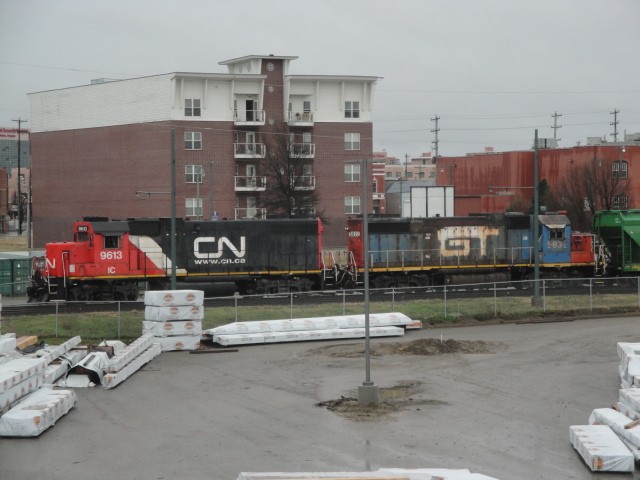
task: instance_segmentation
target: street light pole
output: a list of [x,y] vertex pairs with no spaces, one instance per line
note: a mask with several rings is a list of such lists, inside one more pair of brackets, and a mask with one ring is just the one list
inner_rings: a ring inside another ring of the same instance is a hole
[[371,379],[370,342],[370,312],[369,289],[369,255],[368,214],[368,197],[370,194],[368,187],[368,163],[365,158],[362,163],[364,168],[363,177],[363,243],[364,265],[364,306],[365,328],[365,380],[362,385],[358,387],[358,401],[360,405],[367,406],[372,404],[379,405],[379,395],[378,388]]

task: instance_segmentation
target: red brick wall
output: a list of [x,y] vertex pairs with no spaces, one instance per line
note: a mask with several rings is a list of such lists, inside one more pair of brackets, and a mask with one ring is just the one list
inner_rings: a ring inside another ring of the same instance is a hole
[[[46,241],[71,240],[71,223],[85,216],[103,216],[113,218],[171,216],[170,194],[153,195],[145,200],[136,197],[136,191],[170,192],[171,162],[170,144],[171,138],[171,123],[118,126],[57,132],[36,133],[32,135],[32,154],[33,230],[35,247],[42,247]],[[213,202],[220,215],[233,218],[234,194],[233,135],[231,122],[188,122],[175,122],[176,192],[176,213],[179,218],[185,215],[185,197],[197,197],[197,186],[185,182],[185,164],[202,164],[206,170],[199,194],[203,198],[204,218],[209,218]],[[184,131],[202,131],[203,150],[185,151],[184,146]],[[214,175],[208,162],[214,162]]]

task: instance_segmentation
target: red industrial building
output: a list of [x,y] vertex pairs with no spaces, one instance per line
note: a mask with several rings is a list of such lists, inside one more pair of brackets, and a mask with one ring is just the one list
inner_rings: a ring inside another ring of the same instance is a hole
[[[503,212],[507,210],[517,209],[516,205],[531,204],[534,192],[534,150],[524,151],[472,154],[456,157],[438,157],[436,163],[436,185],[452,185],[455,189],[455,215],[467,215],[473,213]],[[578,167],[597,161],[614,170],[614,174],[629,181],[629,193],[616,199],[618,209],[637,208],[640,197],[632,195],[640,185],[640,146],[637,141],[630,141],[564,148],[546,149],[538,149],[539,181],[546,180],[550,189],[558,197],[562,198],[563,192],[559,191],[562,179],[579,173]]]

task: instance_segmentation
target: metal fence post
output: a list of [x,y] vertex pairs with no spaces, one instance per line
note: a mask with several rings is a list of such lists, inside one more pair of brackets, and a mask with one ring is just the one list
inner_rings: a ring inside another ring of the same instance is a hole
[[119,341],[121,337],[121,302],[119,301],[117,302],[118,310],[118,316],[117,333],[117,337]]
[[543,294],[543,312],[546,312],[546,280],[542,280]]
[[342,303],[343,309],[343,315],[346,315],[346,290],[343,290],[343,305]]
[[235,313],[235,321],[237,324],[238,320],[238,296],[236,295],[234,295],[234,303],[235,309],[234,307]]
[[293,319],[293,293],[290,292],[290,319]]
[[494,281],[494,317],[497,317],[497,285]]
[[395,287],[392,287],[392,312],[395,312]]
[[55,336],[57,339],[58,335],[58,316],[59,302],[55,302],[56,306],[55,313]]
[[444,315],[446,319],[447,317],[447,305],[446,284],[445,282],[443,290],[444,308]]
[[640,309],[640,278],[639,276],[637,280],[638,288],[638,303]]
[[590,311],[593,311],[593,283],[591,277],[589,280],[589,295],[590,307]]

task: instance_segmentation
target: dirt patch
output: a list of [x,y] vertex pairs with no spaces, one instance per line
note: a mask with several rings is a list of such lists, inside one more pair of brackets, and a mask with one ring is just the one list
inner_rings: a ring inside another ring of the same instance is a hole
[[442,405],[447,403],[442,401],[427,399],[421,399],[416,397],[422,390],[422,386],[419,382],[402,382],[393,387],[379,388],[379,403],[375,405],[364,406],[360,405],[356,397],[342,397],[336,400],[330,400],[322,402],[316,404],[316,406],[325,408],[347,419],[357,421],[368,421],[381,419],[401,410],[414,410],[419,411],[422,407],[427,406]]
[[[430,338],[403,342],[379,343],[370,346],[372,356],[397,355],[437,355],[455,353],[475,354],[480,353],[494,353],[504,349],[505,345],[499,342],[469,341],[449,339],[443,340]],[[364,346],[361,342],[357,344],[345,344],[325,346],[309,350],[309,354],[336,357],[354,358],[361,357],[364,353]]]
[[[339,399],[320,402],[316,406],[325,408],[350,420],[365,421],[381,419],[401,410],[419,410],[424,407],[441,405],[447,403],[438,400],[421,398],[420,394],[423,389],[421,383],[412,381],[403,381],[392,387],[379,388],[379,401],[378,405],[363,406],[358,403],[357,394],[353,396],[343,396]],[[437,355],[457,353],[469,354],[480,353],[494,353],[507,348],[502,342],[469,341],[448,339],[444,340],[430,338],[403,342],[377,343],[371,346],[371,356],[376,357],[387,355]],[[331,357],[352,358],[362,357],[364,353],[364,347],[363,343],[353,344],[330,345],[311,349],[308,355],[322,355]]]

